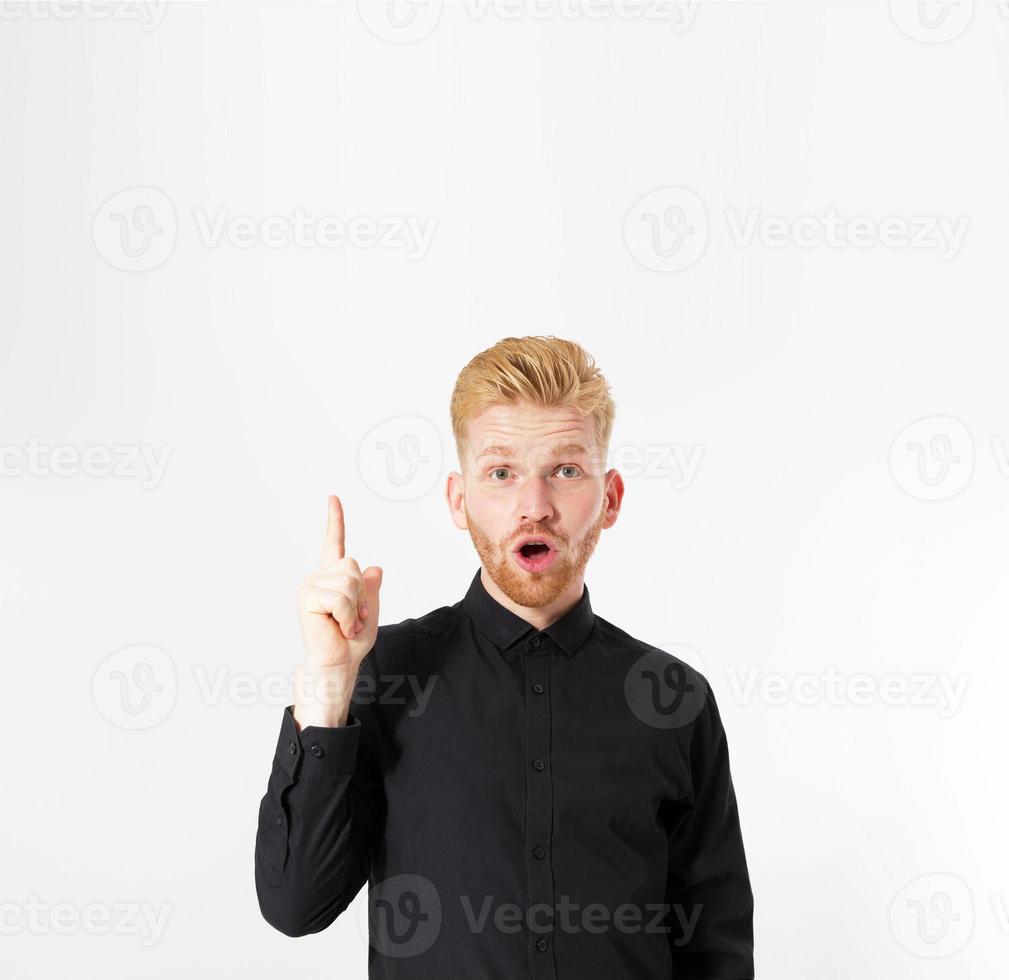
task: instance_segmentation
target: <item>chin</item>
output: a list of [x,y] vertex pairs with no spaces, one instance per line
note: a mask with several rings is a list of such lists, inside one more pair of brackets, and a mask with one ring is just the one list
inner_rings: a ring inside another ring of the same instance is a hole
[[506,555],[502,562],[488,568],[492,578],[505,594],[515,603],[530,608],[541,608],[549,605],[565,592],[573,577],[573,569],[562,559],[555,561],[549,569],[543,572],[528,572],[516,566],[510,556]]

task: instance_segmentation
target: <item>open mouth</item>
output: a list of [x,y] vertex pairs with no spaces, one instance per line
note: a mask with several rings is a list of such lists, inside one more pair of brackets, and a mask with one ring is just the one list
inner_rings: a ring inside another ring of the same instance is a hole
[[513,554],[518,565],[529,572],[542,572],[553,563],[557,553],[549,544],[544,541],[533,539],[522,544]]
[[550,550],[549,546],[543,543],[529,543],[522,546],[520,551],[523,556],[528,559],[538,558],[548,553]]

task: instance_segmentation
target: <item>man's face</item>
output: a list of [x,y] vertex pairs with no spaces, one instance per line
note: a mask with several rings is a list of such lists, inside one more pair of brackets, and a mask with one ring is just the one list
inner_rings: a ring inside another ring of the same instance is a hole
[[[468,529],[483,566],[502,592],[517,604],[527,607],[546,607],[580,581],[603,528],[615,523],[624,489],[617,470],[603,471],[605,461],[595,441],[591,420],[571,408],[543,409],[526,402],[511,406],[493,406],[470,422],[461,473],[450,473],[447,494],[456,525]],[[520,543],[529,537],[545,540],[551,551],[534,548],[518,551]]]

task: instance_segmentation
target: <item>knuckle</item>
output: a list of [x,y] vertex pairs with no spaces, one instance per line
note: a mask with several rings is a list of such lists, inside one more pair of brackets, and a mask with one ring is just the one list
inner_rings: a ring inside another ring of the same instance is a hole
[[350,603],[356,605],[357,603],[359,594],[361,590],[357,581],[352,578],[348,578],[345,583],[344,592]]

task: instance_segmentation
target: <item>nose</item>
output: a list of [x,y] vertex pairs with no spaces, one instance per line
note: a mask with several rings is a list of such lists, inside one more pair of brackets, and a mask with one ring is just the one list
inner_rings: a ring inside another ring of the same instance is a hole
[[521,522],[543,524],[552,518],[554,512],[550,497],[550,489],[547,479],[542,477],[532,477],[524,482],[519,504]]

